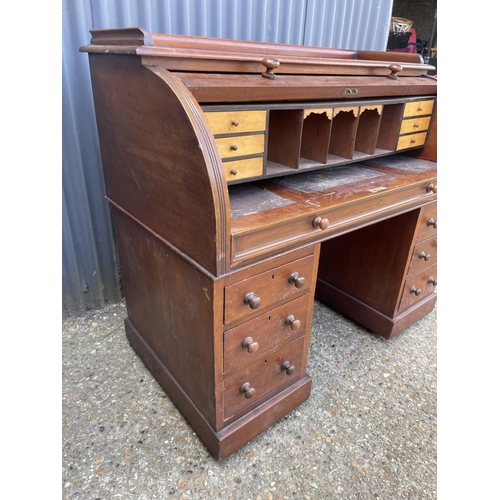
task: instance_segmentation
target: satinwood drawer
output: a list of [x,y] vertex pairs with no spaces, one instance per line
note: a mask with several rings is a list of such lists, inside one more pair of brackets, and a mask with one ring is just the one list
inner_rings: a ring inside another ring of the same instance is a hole
[[305,366],[303,370],[302,364],[304,344],[304,336],[278,350],[258,358],[251,363],[241,368],[233,370],[224,375],[224,418],[227,419],[239,411],[251,405],[274,390],[280,387],[284,388],[292,384],[304,376]]
[[231,158],[255,154],[262,154],[264,151],[264,145],[265,143],[264,134],[257,134],[253,135],[248,135],[225,137],[216,138],[215,141],[221,157],[222,159]]
[[415,245],[412,256],[408,272],[408,276],[412,275],[429,266],[437,262],[437,235],[420,242]]
[[438,203],[434,202],[423,207],[421,216],[418,224],[416,241],[418,242],[433,236],[437,235],[437,204]]
[[205,116],[208,122],[210,128],[213,135],[231,134],[266,131],[266,110],[260,110],[258,111],[239,111],[217,112],[205,112]]
[[399,312],[403,311],[427,296],[434,292],[437,285],[437,264],[428,267],[418,273],[407,278],[404,288],[399,309]]
[[404,118],[412,116],[418,116],[431,115],[434,105],[434,100],[427,100],[423,101],[411,102],[405,104],[403,116]]
[[261,311],[267,309],[277,303],[297,297],[307,292],[315,278],[313,275],[314,255],[310,255],[235,283],[225,287],[224,323],[229,324],[239,319],[256,315]]
[[307,328],[306,322],[310,295],[306,294],[283,305],[229,330],[224,333],[224,373],[243,366],[259,357],[268,353],[304,335]]
[[419,133],[400,136],[397,143],[396,150],[398,150],[416,147],[424,145],[427,136],[427,132],[423,132]]
[[263,175],[263,171],[264,161],[263,157],[256,157],[254,158],[249,158],[232,161],[223,162],[223,166],[225,171],[227,181],[231,181]]
[[401,124],[400,130],[400,134],[406,134],[428,130],[430,122],[431,116],[426,117],[407,119],[403,120]]

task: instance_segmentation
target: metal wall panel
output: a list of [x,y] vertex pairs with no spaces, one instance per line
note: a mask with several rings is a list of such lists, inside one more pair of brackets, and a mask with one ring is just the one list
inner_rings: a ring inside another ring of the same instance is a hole
[[385,50],[393,0],[162,0],[145,2],[140,0],[63,0],[63,97],[63,135],[62,168],[63,190],[62,218],[63,316],[80,314],[86,309],[103,307],[108,301],[118,301],[121,296],[118,264],[109,207],[104,199],[104,185],[93,105],[87,54],[78,52],[79,47],[90,42],[89,30],[131,26],[140,26],[152,32],[193,35],[354,49]]
[[62,237],[63,316],[81,313],[86,309],[102,307],[106,302],[119,300],[120,294],[118,269],[109,207],[104,198],[104,185],[93,105],[87,54],[79,53],[78,48],[89,41],[89,30],[92,26],[90,6],[87,0],[72,0],[64,2],[63,13],[63,28],[62,87],[63,91],[62,124],[62,176],[63,190]]
[[153,32],[263,41],[302,44],[308,0],[169,0],[147,3],[136,0],[128,0],[124,2],[108,2],[101,0],[91,0],[94,28],[99,29],[127,26],[141,26]]
[[303,44],[308,45],[329,47],[356,50],[378,50],[385,51],[389,32],[392,9],[392,0],[308,0],[306,26]]

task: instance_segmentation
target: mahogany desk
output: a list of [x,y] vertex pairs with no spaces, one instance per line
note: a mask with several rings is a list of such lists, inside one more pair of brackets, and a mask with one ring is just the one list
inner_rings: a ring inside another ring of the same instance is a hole
[[128,315],[125,326],[128,340],[214,456],[222,460],[309,398],[311,380],[306,371],[314,296],[389,340],[433,309],[436,299],[436,108],[437,82],[426,73],[431,69],[415,54],[357,51],[155,34],[136,27],[113,30],[92,31],[91,44],[80,49],[88,52],[107,197],[112,208]]

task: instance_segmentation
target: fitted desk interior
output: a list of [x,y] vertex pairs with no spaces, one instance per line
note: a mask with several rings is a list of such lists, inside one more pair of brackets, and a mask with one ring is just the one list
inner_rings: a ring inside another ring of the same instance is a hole
[[310,397],[311,381],[306,371],[312,311],[315,297],[389,340],[431,311],[436,303],[437,263],[436,79],[427,75],[429,69],[416,54],[357,51],[155,34],[136,28],[92,31],[91,44],[80,48],[89,55],[93,90],[107,198],[112,209],[128,316],[124,325],[130,343],[215,457],[224,459]]

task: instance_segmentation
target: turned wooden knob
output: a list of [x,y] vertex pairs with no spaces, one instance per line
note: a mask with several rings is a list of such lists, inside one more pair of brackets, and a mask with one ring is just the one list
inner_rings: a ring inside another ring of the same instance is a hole
[[426,188],[427,192],[430,193],[430,192],[437,193],[437,184],[436,187],[433,183],[429,183]]
[[265,72],[261,74],[263,77],[269,79],[275,79],[276,75],[274,74],[273,69],[275,69],[279,67],[280,66],[280,62],[276,59],[269,57],[267,57],[262,60],[262,64],[267,68]]
[[299,276],[299,272],[294,272],[289,276],[288,281],[290,284],[294,284],[296,288],[300,288],[304,286],[306,281],[304,277]]
[[323,218],[318,216],[313,219],[313,223],[312,224],[314,228],[320,228],[321,230],[325,230],[327,229],[329,225],[329,221],[327,218]]
[[285,325],[290,327],[293,330],[297,330],[300,326],[300,320],[296,319],[295,318],[292,314],[285,319]]
[[414,285],[410,290],[410,293],[414,293],[416,296],[420,295],[421,291],[421,289],[417,289]]
[[292,365],[291,365],[289,361],[285,361],[281,366],[281,371],[286,371],[287,376],[288,375],[292,375],[294,373],[295,369],[296,368]]
[[256,390],[249,385],[251,384],[247,382],[242,385],[239,390],[240,390],[240,392],[244,394],[246,399],[251,399],[255,394]]
[[258,350],[259,346],[259,345],[256,341],[255,343],[252,337],[248,337],[244,339],[242,343],[242,347],[246,349],[250,353],[252,353]]
[[237,127],[239,125],[239,121],[237,120],[232,120],[232,122],[231,122],[234,127]]
[[237,170],[233,169],[230,171],[230,174],[235,176],[238,173]]
[[418,258],[420,259],[424,259],[425,261],[429,261],[429,260],[431,256],[430,254],[427,254],[423,251],[419,254]]
[[233,151],[237,151],[238,147],[238,146],[233,144],[233,145],[230,146],[230,149]]
[[251,309],[257,309],[261,304],[261,299],[256,294],[252,292],[248,292],[247,295],[246,293],[243,300],[244,304],[249,305]]
[[427,226],[431,226],[435,228],[436,230],[437,228],[437,220],[435,220],[432,218],[430,218],[427,223]]
[[432,286],[437,286],[437,279],[433,278],[435,277],[430,276],[428,280],[428,283],[434,285]]
[[392,64],[388,66],[391,72],[389,76],[388,74],[388,78],[396,80],[398,78],[397,73],[401,72],[403,69],[404,68],[400,65],[396,64]]

